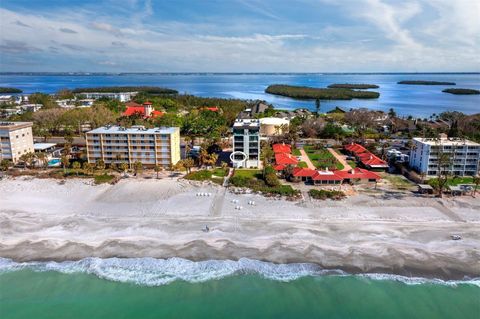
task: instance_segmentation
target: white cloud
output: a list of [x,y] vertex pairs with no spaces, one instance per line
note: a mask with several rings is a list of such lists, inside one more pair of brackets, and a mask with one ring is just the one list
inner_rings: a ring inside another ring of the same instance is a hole
[[[139,24],[132,24],[106,16],[97,16],[90,11],[76,11],[71,15],[16,12],[0,8],[1,23],[0,44],[1,54],[18,60],[17,55],[28,54],[28,61],[41,61],[48,56],[68,59],[88,71],[102,70],[135,71],[240,71],[296,71],[300,72],[329,71],[345,72],[354,71],[480,71],[478,31],[479,21],[460,21],[475,17],[475,10],[469,11],[467,2],[454,9],[446,0],[432,0],[431,4],[415,1],[396,4],[379,0],[362,0],[362,5],[357,4],[350,9],[342,9],[347,18],[352,19],[352,25],[332,25],[309,32],[308,27],[300,29],[307,32],[283,32],[274,28],[269,32],[255,32],[255,28],[237,25],[233,22],[223,28],[223,22],[198,24],[175,21],[164,22],[153,19],[145,22],[133,13],[132,18]],[[436,16],[419,27],[413,27],[412,22],[421,15],[428,4],[436,9]],[[130,5],[143,8],[141,15],[154,14],[150,1],[132,1]],[[32,65],[11,65],[9,70],[31,70]],[[464,36],[469,39],[455,46],[444,45]],[[23,21],[35,29],[34,33],[29,29],[16,21]],[[288,24],[297,21],[284,21],[283,31],[288,30]],[[70,63],[59,66],[69,72]],[[77,33],[58,32],[63,29],[72,30]],[[44,71],[53,66],[42,64]],[[455,27],[461,32],[455,35]]]

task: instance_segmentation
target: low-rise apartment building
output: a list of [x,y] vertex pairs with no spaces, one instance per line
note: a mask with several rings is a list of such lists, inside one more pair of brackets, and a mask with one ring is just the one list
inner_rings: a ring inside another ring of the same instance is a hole
[[233,166],[237,168],[255,168],[260,167],[260,124],[258,120],[254,119],[237,119],[233,126],[233,155],[232,153]]
[[117,126],[105,126],[90,131],[86,133],[88,163],[95,163],[101,159],[107,164],[127,162],[131,165],[138,161],[148,168],[157,165],[167,168],[170,164],[176,164],[180,159],[180,129],[177,127],[165,127],[148,129],[142,126],[133,126],[128,128]]
[[95,99],[106,98],[119,100],[121,102],[125,102],[129,101],[135,97],[138,93],[139,92],[86,92],[81,92],[77,94],[83,96],[87,99]]
[[33,141],[32,126],[32,122],[0,122],[0,160],[10,160],[15,163],[19,161],[20,157],[24,154],[34,152]]
[[413,138],[413,146],[410,154],[409,163],[412,168],[428,176],[433,176],[438,175],[439,167],[439,157],[443,154],[448,160],[448,165],[443,165],[441,170],[448,170],[450,174],[458,176],[473,176],[479,174],[480,150],[480,144],[464,139],[455,139],[443,137],[441,138]]

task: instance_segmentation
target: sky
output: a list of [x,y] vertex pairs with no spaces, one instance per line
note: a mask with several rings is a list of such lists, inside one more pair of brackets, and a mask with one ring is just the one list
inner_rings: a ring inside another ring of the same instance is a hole
[[476,72],[480,71],[480,0],[222,0],[0,0],[0,72],[27,72],[31,71],[56,72]]

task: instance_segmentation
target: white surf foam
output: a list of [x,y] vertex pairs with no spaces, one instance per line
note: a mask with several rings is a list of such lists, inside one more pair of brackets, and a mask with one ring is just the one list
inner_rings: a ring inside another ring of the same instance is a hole
[[[244,258],[237,261],[227,260],[212,260],[196,262],[180,258],[159,259],[151,258],[86,258],[78,261],[50,262],[30,262],[18,263],[6,258],[0,258],[0,274],[25,269],[41,272],[48,271],[54,271],[67,274],[74,273],[88,273],[107,280],[131,283],[146,286],[156,286],[165,285],[177,280],[195,283],[218,279],[240,274],[256,274],[268,279],[287,282],[308,276],[319,276],[326,275],[351,276],[340,270],[325,270],[314,264],[305,263],[277,264]],[[414,278],[385,274],[361,274],[360,276],[375,280],[391,280],[398,281],[408,284],[417,284],[428,283],[453,285],[462,284],[473,284],[480,287],[480,278],[471,280],[459,281],[444,281],[437,279]]]

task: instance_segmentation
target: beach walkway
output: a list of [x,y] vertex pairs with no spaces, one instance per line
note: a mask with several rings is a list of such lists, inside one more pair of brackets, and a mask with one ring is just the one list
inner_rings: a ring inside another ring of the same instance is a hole
[[337,153],[334,149],[330,148],[327,148],[330,153],[345,167],[341,170],[343,171],[347,171],[352,169],[352,168],[345,159],[344,156],[341,155]]
[[308,168],[311,169],[315,170],[316,168],[314,164],[311,161],[304,149],[303,148],[298,150],[300,151],[302,157],[302,161],[304,161],[307,165]]

